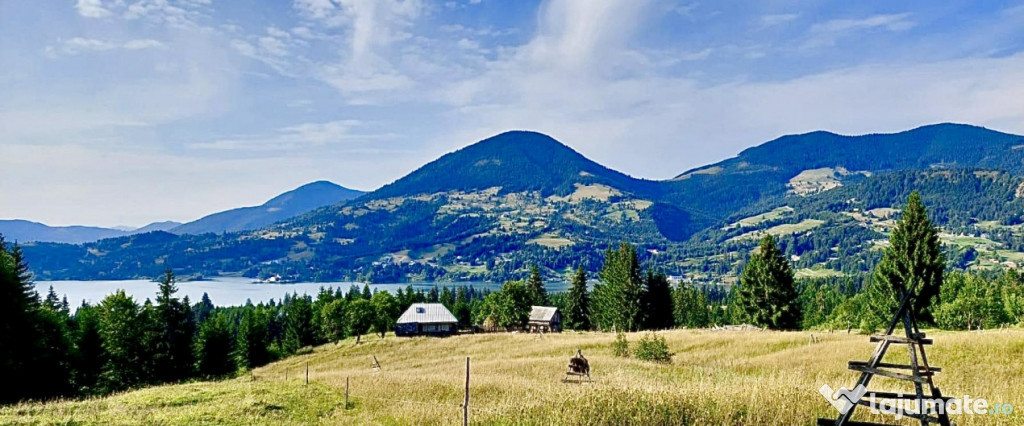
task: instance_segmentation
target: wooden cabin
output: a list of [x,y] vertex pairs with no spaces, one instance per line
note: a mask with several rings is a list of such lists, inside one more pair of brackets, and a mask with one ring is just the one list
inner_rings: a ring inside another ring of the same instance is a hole
[[559,332],[562,330],[561,319],[561,315],[556,307],[532,306],[527,328],[531,332]]
[[458,319],[440,303],[414,303],[398,318],[395,328],[396,336],[416,336],[420,335],[447,336],[458,332]]

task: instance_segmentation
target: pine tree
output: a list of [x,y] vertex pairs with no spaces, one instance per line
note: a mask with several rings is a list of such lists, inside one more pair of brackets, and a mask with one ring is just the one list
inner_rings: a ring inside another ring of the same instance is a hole
[[193,341],[196,327],[189,306],[175,297],[177,290],[175,276],[171,270],[167,269],[159,285],[159,290],[157,296],[157,303],[154,308],[156,325],[158,332],[153,350],[153,360],[155,377],[161,381],[178,381],[192,376],[194,363]]
[[362,291],[361,297],[365,300],[370,300],[372,296],[372,293],[370,288],[368,284],[364,284]]
[[268,332],[268,321],[261,310],[249,304],[245,307],[238,328],[235,356],[239,367],[246,369],[251,369],[266,364],[271,359],[268,350],[269,341]]
[[643,308],[645,285],[640,275],[639,263],[635,248],[627,243],[622,243],[618,250],[608,249],[605,255],[605,261],[599,276],[601,281],[594,286],[592,294],[592,323],[602,330],[608,330],[614,327],[618,330],[636,331],[643,325]]
[[873,313],[879,321],[886,323],[897,308],[906,289],[914,287],[913,304],[914,314],[920,321],[931,322],[933,317],[928,307],[937,302],[942,285],[945,259],[938,236],[938,230],[928,219],[926,209],[921,200],[919,195],[916,191],[911,194],[899,220],[890,237],[889,244],[880,263],[876,267],[872,282],[869,286],[869,298]]
[[564,322],[566,328],[576,330],[586,330],[590,329],[590,300],[587,288],[587,274],[583,267],[579,266],[572,278],[570,287],[566,301],[566,308],[564,314]]
[[75,345],[77,349],[77,358],[75,363],[76,379],[80,392],[87,394],[96,394],[100,391],[97,387],[104,363],[103,344],[101,334],[101,315],[100,308],[83,302],[76,312],[74,317],[76,326],[75,335]]
[[762,238],[757,251],[751,257],[743,272],[734,302],[743,320],[755,325],[776,329],[798,329],[801,319],[800,306],[791,268],[788,261],[777,247],[774,239],[769,233]]
[[674,322],[673,317],[673,302],[671,288],[667,276],[662,273],[655,273],[649,270],[646,275],[645,284],[644,300],[645,312],[645,326],[649,329],[667,329],[672,327]]
[[19,386],[4,385],[0,387],[0,403],[17,401],[24,398],[39,396],[35,390],[23,386],[32,386],[30,366],[34,357],[39,354],[41,346],[35,327],[40,306],[39,299],[30,282],[31,278],[17,246],[10,250],[0,235],[0,375],[6,383],[19,384]]
[[237,369],[233,355],[234,353],[235,340],[232,335],[231,327],[225,314],[221,313],[207,318],[201,325],[196,342],[196,349],[199,373],[208,377],[219,377],[229,375]]
[[547,306],[549,303],[548,297],[539,267],[535,264],[531,266],[530,275],[526,282],[526,286],[529,293],[531,306]]
[[680,283],[672,292],[674,321],[676,326],[694,328],[707,327],[711,321],[707,298],[703,291],[688,284],[684,283]]
[[313,313],[311,303],[308,296],[304,296],[293,295],[287,304],[283,306],[284,320],[284,333],[283,348],[286,353],[291,354],[295,353],[299,348],[312,345],[314,341],[314,333],[311,325]]

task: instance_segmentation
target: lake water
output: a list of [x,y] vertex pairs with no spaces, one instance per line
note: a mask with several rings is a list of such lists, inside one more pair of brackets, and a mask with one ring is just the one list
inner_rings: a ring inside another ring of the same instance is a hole
[[[266,302],[272,299],[279,301],[287,294],[295,293],[316,296],[320,288],[340,288],[346,292],[352,285],[356,285],[361,289],[364,283],[341,282],[277,284],[255,283],[251,278],[222,277],[207,281],[179,282],[177,295],[180,299],[187,295],[193,303],[199,301],[206,292],[215,306],[235,306],[244,305],[248,299],[255,303]],[[72,308],[79,306],[83,300],[95,305],[107,296],[121,289],[141,304],[146,298],[155,299],[158,287],[157,283],[146,280],[119,280],[115,281],[37,281],[34,286],[41,296],[45,297],[51,285],[59,297],[66,296]],[[502,284],[483,282],[438,283],[422,283],[370,284],[372,290],[387,291],[393,294],[411,284],[414,289],[427,291],[436,285],[439,289],[445,287],[473,286],[477,290],[499,290]],[[562,291],[567,288],[567,283],[545,283],[549,292]]]

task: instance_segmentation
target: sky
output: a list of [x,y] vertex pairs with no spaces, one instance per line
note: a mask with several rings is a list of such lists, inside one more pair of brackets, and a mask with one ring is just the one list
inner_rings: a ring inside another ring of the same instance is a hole
[[161,220],[189,221],[216,211],[260,203],[307,182],[324,179],[355,189],[371,190],[396,179],[443,154],[507,130],[524,129],[547,133],[593,160],[636,177],[662,179],[733,156],[744,149],[787,134],[824,130],[845,134],[895,132],[937,122],[968,123],[1024,135],[1024,2],[928,1],[855,1],[497,0],[75,0],[43,2],[0,0],[0,218],[33,220],[53,225],[139,226]]

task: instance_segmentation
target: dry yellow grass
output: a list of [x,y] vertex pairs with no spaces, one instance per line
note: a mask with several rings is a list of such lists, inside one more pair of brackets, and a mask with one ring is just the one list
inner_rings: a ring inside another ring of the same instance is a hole
[[[255,370],[255,385],[243,378],[225,382],[160,387],[92,401],[27,404],[0,409],[0,421],[105,423],[143,410],[156,422],[191,423],[204,419],[197,414],[222,406],[225,415],[207,420],[212,423],[313,422],[332,424],[458,424],[461,420],[465,358],[472,357],[470,416],[473,424],[716,424],[773,425],[810,424],[819,416],[835,417],[835,412],[816,390],[823,384],[852,387],[858,375],[845,368],[848,360],[866,360],[874,348],[866,336],[815,332],[820,342],[811,344],[808,332],[677,330],[661,332],[675,356],[673,364],[665,365],[613,357],[610,347],[614,334],[569,332],[542,336],[526,334],[485,334],[444,338],[371,338],[357,346],[350,340],[317,348],[310,354],[293,357]],[[946,395],[982,397],[993,403],[1009,403],[1024,411],[1024,330],[983,332],[931,332],[936,343],[928,353],[931,363],[944,369],[935,379]],[[591,361],[594,383],[581,385],[561,383],[568,359],[579,347]],[[961,425],[1024,424],[1024,416],[1019,412],[1009,415],[954,415],[954,421]],[[874,389],[909,390],[900,383],[876,379]],[[906,350],[894,344],[886,361],[900,362],[906,359]],[[342,407],[346,376],[351,380],[351,407]],[[308,361],[313,386],[303,387],[303,375]],[[383,366],[381,372],[370,369],[370,357],[375,354]],[[190,405],[192,393],[214,394]],[[856,419],[885,421],[868,416],[862,407]],[[185,402],[179,405],[151,401],[156,398]],[[250,401],[257,393],[262,399],[254,406]],[[641,335],[631,333],[629,340],[635,343]],[[147,408],[132,408],[133,400]],[[266,405],[278,407],[267,415]]]

